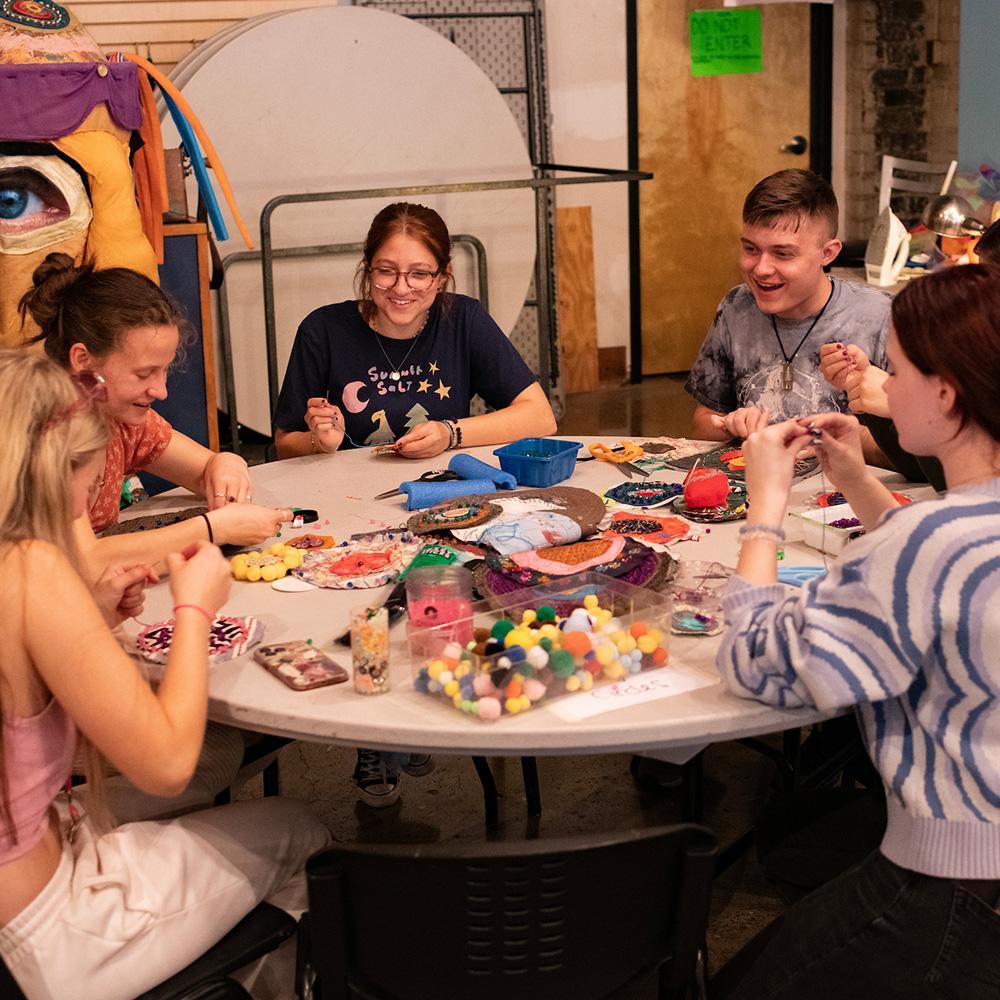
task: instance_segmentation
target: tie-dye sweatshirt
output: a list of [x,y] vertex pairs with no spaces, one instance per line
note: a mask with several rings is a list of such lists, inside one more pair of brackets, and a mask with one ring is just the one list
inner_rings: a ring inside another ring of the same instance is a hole
[[813,706],[830,710],[857,705],[868,750],[886,785],[889,808],[882,852],[898,865],[931,875],[965,879],[1000,879],[1000,479],[991,479],[888,512],[874,531],[850,543],[828,572],[791,598],[783,586],[753,586],[735,577],[723,602],[729,625],[716,663],[733,693],[781,707]]

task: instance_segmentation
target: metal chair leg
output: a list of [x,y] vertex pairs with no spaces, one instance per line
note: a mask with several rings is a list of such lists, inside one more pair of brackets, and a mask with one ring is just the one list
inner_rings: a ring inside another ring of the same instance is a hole
[[473,756],[472,760],[483,788],[486,829],[495,829],[498,824],[499,816],[497,787],[487,757]]
[[537,768],[537,763],[535,757],[522,757],[521,762],[525,791],[528,816],[539,817],[542,811],[539,782]]

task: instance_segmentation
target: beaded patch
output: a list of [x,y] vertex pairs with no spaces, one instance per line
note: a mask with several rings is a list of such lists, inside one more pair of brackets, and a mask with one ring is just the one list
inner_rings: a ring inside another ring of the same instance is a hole
[[460,501],[447,501],[420,512],[409,519],[407,526],[410,531],[417,534],[448,530],[452,528],[461,528],[472,527],[487,523],[502,514],[502,508],[495,503],[475,501],[471,498],[460,498]]
[[308,553],[302,566],[293,571],[293,575],[316,586],[331,589],[368,589],[382,586],[396,578],[419,548],[417,543],[404,543],[395,538],[381,540],[366,540],[344,544],[325,551],[315,551]]
[[333,547],[335,543],[332,536],[309,534],[304,534],[287,543],[291,547],[305,550],[326,549]]
[[664,517],[650,514],[634,515],[628,512],[620,511],[614,514],[605,534],[620,535],[631,537],[643,543],[660,546],[667,545],[674,541],[687,537],[691,531],[690,525],[681,519],[673,516]]
[[70,14],[63,6],[48,0],[1,0],[0,5],[0,18],[33,30],[61,30],[70,24]]
[[[248,647],[261,639],[265,628],[258,619],[252,616],[244,617],[216,616],[211,627],[209,637],[209,659],[214,662],[229,660],[242,655]],[[171,620],[147,626],[136,638],[137,651],[145,658],[154,662],[165,663],[170,649],[175,622]]]
[[617,503],[628,506],[645,508],[661,506],[668,503],[682,491],[680,484],[651,481],[635,482],[629,481],[620,484],[606,491],[605,497]]

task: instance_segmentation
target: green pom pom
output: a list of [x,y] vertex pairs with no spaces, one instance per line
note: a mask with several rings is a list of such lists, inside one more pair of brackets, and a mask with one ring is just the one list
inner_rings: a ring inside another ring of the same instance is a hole
[[538,608],[536,614],[538,621],[545,622],[554,622],[556,617],[554,607],[547,605],[543,605]]
[[565,678],[571,675],[575,672],[575,663],[573,655],[568,650],[558,649],[551,652],[549,660],[549,667],[556,676],[560,678]]
[[507,634],[514,629],[515,626],[513,622],[507,619],[501,619],[494,624],[490,633],[491,637],[502,641]]
[[520,674],[526,678],[531,678],[535,676],[536,672],[535,668],[528,662],[524,661],[516,665],[515,670],[516,673]]
[[547,652],[549,652],[552,650],[553,644],[551,639],[547,637],[542,637],[539,641],[538,645]]

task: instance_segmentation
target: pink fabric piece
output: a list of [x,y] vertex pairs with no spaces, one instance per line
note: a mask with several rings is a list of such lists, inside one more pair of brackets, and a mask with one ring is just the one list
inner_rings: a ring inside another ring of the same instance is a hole
[[[143,122],[136,66],[130,62],[105,64],[99,63],[16,64],[0,65],[0,139],[26,141],[48,141],[75,132],[95,106],[105,103],[113,120],[125,131],[138,130]],[[103,77],[98,70],[103,66],[108,71]]]
[[3,716],[4,769],[6,778],[9,809],[8,822],[0,825],[0,866],[25,854],[39,842],[48,827],[50,806],[70,775],[77,742],[77,727],[60,704],[53,697],[42,711],[32,717]]
[[605,564],[620,555],[625,545],[625,536],[617,536],[609,539],[609,544],[605,551],[588,560],[572,564],[550,560],[540,557],[537,550],[511,554],[510,559],[519,566],[550,575],[565,576],[585,571],[594,566]]

